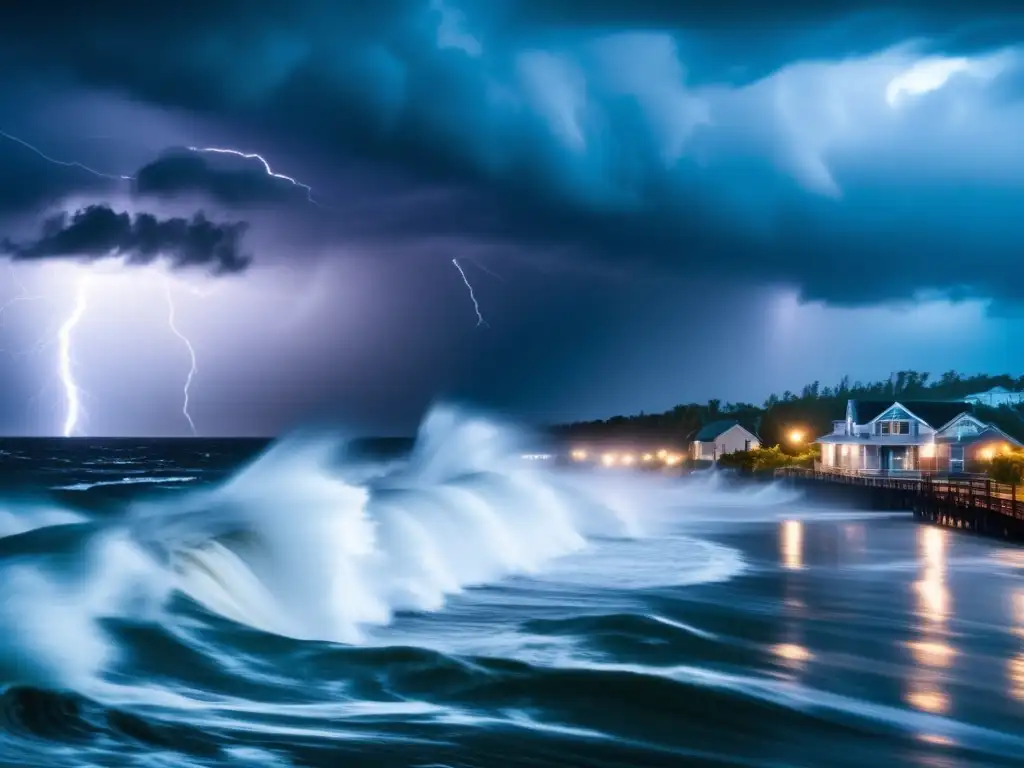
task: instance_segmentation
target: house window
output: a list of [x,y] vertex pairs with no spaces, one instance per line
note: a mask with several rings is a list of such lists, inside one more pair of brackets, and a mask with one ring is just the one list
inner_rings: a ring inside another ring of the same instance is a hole
[[751,447],[751,441],[749,440],[745,440],[744,443],[744,451],[750,451]]
[[910,435],[910,421],[881,421],[877,422],[878,428],[878,434],[885,435]]

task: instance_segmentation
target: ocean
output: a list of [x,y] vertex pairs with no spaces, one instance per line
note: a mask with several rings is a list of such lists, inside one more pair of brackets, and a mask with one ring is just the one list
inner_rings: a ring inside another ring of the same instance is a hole
[[413,766],[442,768],[540,766],[991,766],[1024,764],[1024,549],[914,522],[908,515],[820,507],[779,485],[736,485],[715,472],[672,478],[522,461],[523,436],[505,425],[443,407],[428,415],[411,450],[375,452],[335,435],[307,431],[274,442],[233,440],[2,440],[0,449],[0,764],[7,766]]

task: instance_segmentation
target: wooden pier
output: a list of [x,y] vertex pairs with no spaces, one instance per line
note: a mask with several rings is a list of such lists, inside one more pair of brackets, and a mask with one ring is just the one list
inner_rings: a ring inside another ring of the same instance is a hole
[[776,470],[776,478],[815,495],[844,499],[871,509],[911,511],[916,519],[943,526],[1024,543],[1024,492],[1015,485],[1002,485],[983,477],[931,476],[926,475],[916,477],[793,468]]

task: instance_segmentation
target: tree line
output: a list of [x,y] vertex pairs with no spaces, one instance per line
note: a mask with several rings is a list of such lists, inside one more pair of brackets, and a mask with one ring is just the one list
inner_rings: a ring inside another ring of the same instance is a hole
[[[976,374],[964,375],[952,370],[935,377],[926,372],[906,370],[894,372],[888,379],[871,382],[852,381],[845,375],[835,386],[824,386],[818,381],[808,384],[799,392],[786,391],[781,394],[772,394],[760,406],[749,403],[723,403],[719,400],[678,405],[662,413],[612,417],[607,419],[569,423],[553,427],[552,432],[557,438],[587,442],[632,442],[656,443],[683,449],[703,426],[718,420],[735,420],[759,437],[765,446],[786,445],[786,436],[792,429],[801,429],[811,439],[832,430],[832,421],[845,418],[847,400],[917,400],[952,401],[999,386],[1015,391],[1024,390],[1024,376]],[[994,424],[1016,438],[1024,440],[1024,416],[1019,408],[990,408],[978,406],[973,409],[979,417]]]

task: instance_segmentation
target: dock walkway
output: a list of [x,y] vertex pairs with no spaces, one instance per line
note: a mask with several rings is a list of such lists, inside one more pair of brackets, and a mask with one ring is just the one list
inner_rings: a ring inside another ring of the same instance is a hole
[[874,509],[906,510],[913,512],[915,518],[936,524],[1016,541],[1024,542],[1024,490],[1015,485],[1003,485],[979,476],[906,476],[795,468],[784,468],[776,471],[775,478],[806,490],[847,487],[850,496]]

